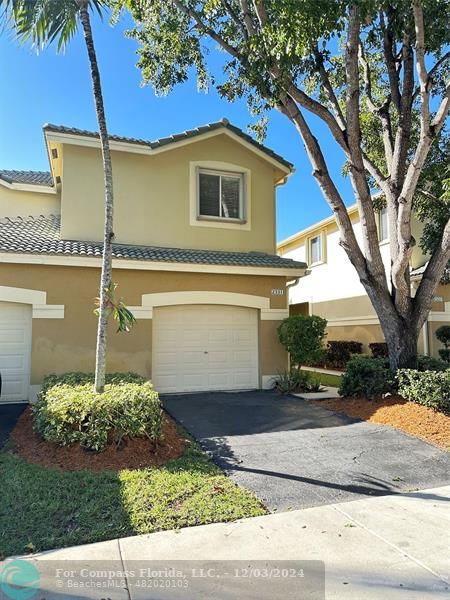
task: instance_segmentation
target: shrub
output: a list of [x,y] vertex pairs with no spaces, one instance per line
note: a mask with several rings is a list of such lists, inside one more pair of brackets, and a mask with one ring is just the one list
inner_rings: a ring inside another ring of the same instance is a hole
[[444,348],[439,350],[439,354],[443,360],[449,363],[450,361],[450,325],[442,325],[436,330],[435,334],[437,339],[443,344],[444,344]]
[[450,348],[442,348],[438,351],[442,361],[444,361],[447,365],[448,368],[450,361]]
[[[62,445],[77,443],[86,448],[98,451],[104,450],[107,444],[114,441],[119,444],[123,437],[146,437],[155,442],[161,437],[162,425],[162,411],[158,395],[150,382],[140,383],[108,383],[103,394],[96,394],[91,382],[73,385],[62,383],[49,385],[34,407],[35,427],[45,440]],[[73,374],[68,374],[70,381]]]
[[[76,372],[68,372],[61,374],[50,374],[44,378],[40,393],[40,398],[44,397],[48,390],[53,387],[59,385],[75,386],[80,385],[84,385],[89,383],[94,384],[95,377],[94,373]],[[145,383],[147,380],[142,376],[132,372],[125,372],[123,373],[118,372],[106,374],[105,381],[106,384],[135,383]]]
[[323,342],[327,321],[321,317],[313,316],[298,315],[289,317],[281,322],[278,331],[279,341],[290,354],[293,363],[299,366],[318,362],[324,353]]
[[273,380],[273,388],[281,394],[286,394],[305,391],[307,387],[309,376],[307,372],[296,369],[292,369],[289,371],[279,372],[277,376]]
[[325,365],[343,369],[353,354],[362,354],[362,343],[354,341],[328,341],[327,347],[324,359]]
[[404,398],[425,406],[438,410],[446,412],[450,412],[450,369],[443,371],[423,371],[408,369],[399,369],[396,376],[398,383],[398,391]]
[[372,399],[378,397],[387,392],[392,390],[394,381],[391,370],[386,367],[384,360],[364,355],[358,355],[351,358],[347,365],[346,373],[342,377],[339,392],[342,396],[363,396]]
[[417,369],[420,371],[444,371],[448,368],[448,364],[442,360],[430,356],[420,355],[417,358]]
[[374,342],[369,344],[369,348],[373,357],[376,358],[388,358],[389,354],[388,353],[388,347],[386,343],[384,342]]
[[294,368],[289,371],[280,372],[273,380],[273,388],[281,394],[286,394],[300,392],[318,392],[322,390],[320,375],[300,370]]

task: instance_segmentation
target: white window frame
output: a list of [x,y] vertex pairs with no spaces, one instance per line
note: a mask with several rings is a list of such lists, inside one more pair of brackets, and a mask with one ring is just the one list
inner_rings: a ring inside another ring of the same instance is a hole
[[385,207],[379,211],[378,212],[378,231],[379,243],[382,244],[388,242],[389,238],[389,223],[387,219],[386,223],[387,227],[386,237],[382,237],[382,215],[384,211],[386,215],[386,217],[388,217],[387,212],[387,207]]
[[[245,204],[244,175],[242,172],[236,172],[213,169],[201,168],[197,168],[197,219],[203,220],[245,223]],[[220,215],[202,215],[200,212],[200,175],[202,174],[211,175],[219,177],[219,211],[222,212],[222,205],[221,201],[222,191],[222,177],[232,177],[239,180],[239,217],[227,217]]]
[[[189,222],[191,226],[221,229],[226,229],[248,231],[252,229],[252,221],[251,217],[252,213],[251,201],[252,197],[251,193],[252,175],[250,169],[231,163],[220,161],[191,161],[189,168]],[[237,174],[242,175],[243,194],[242,213],[243,219],[212,217],[199,217],[199,193],[198,176],[199,170],[217,172],[234,175]]]
[[[319,233],[309,237],[307,242],[308,246],[307,245],[308,255],[308,267],[312,267],[318,265],[324,264],[325,262],[326,251],[325,250],[325,237],[322,231]],[[320,257],[318,261],[312,262],[312,254],[311,247],[312,241],[316,239],[317,237],[320,241]]]

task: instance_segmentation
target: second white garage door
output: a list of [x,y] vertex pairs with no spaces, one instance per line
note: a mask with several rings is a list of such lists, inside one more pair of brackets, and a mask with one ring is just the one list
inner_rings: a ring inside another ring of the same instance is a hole
[[152,370],[152,377],[155,389],[161,392],[183,392],[217,390],[250,389],[259,387],[258,350],[258,313],[256,309],[242,307],[210,305],[184,305],[155,308],[153,313]]
[[32,325],[30,305],[0,302],[0,372],[2,383],[0,403],[13,402],[22,402],[27,400],[29,395],[31,352],[31,330]]

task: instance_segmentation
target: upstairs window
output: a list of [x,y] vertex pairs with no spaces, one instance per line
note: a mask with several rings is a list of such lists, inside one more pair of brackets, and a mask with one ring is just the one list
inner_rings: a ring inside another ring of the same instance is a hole
[[384,241],[388,239],[389,232],[388,225],[388,219],[387,208],[383,208],[379,213],[379,240],[380,242]]
[[322,235],[318,235],[309,239],[309,261],[311,265],[323,262],[323,254]]
[[200,169],[198,175],[198,217],[205,218],[229,220],[244,220],[243,180],[243,174]]

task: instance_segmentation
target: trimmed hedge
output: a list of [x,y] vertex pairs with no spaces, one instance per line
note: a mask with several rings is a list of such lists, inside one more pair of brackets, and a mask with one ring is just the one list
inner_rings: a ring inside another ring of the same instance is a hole
[[387,344],[384,342],[374,342],[369,344],[369,348],[373,357],[376,358],[385,358],[389,357]]
[[35,428],[45,440],[56,443],[63,446],[78,443],[85,448],[101,452],[111,442],[119,444],[123,437],[146,437],[155,442],[161,438],[163,421],[161,405],[158,394],[153,388],[152,384],[140,376],[130,373],[108,375],[104,391],[101,395],[94,392],[92,374],[78,373],[69,373],[64,375],[47,377],[37,403],[34,408]]
[[362,396],[372,399],[376,398],[392,390],[394,383],[394,379],[391,371],[386,365],[384,359],[378,359],[365,355],[356,355],[351,358],[347,365],[347,369],[341,379],[341,384],[339,390],[340,395],[349,397]]
[[[78,372],[69,372],[61,374],[51,374],[45,377],[42,384],[39,396],[41,399],[45,396],[48,389],[58,385],[67,385],[69,386],[84,385],[88,383],[94,384],[95,374],[91,372]],[[107,373],[105,379],[105,384],[136,383],[145,383],[147,380],[142,376],[133,372],[115,372],[113,373]]]
[[400,395],[409,400],[428,407],[445,412],[450,412],[450,369],[443,371],[422,371],[410,369],[398,369],[396,376]]
[[327,366],[339,368],[345,368],[348,362],[354,354],[361,354],[363,345],[362,343],[355,341],[350,341],[340,340],[338,341],[328,341],[327,347],[324,359],[324,362]]
[[430,356],[422,355],[417,356],[417,369],[420,371],[444,371],[448,369],[448,364],[442,360]]

